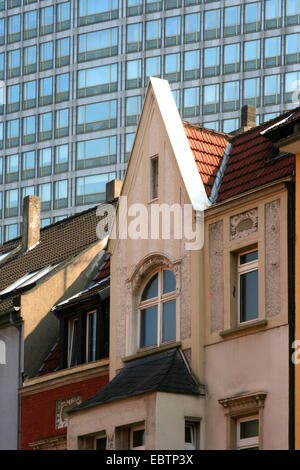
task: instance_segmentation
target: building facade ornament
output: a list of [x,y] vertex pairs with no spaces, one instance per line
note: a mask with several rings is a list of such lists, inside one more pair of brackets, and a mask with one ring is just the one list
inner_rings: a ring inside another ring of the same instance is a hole
[[55,428],[58,429],[62,428],[67,427],[67,420],[68,422],[67,411],[68,411],[75,406],[80,404],[82,403],[82,399],[80,395],[77,395],[72,397],[60,400],[56,402]]
[[233,240],[240,238],[245,237],[253,233],[258,231],[258,209],[254,207],[254,209],[235,215],[230,218],[230,239]]

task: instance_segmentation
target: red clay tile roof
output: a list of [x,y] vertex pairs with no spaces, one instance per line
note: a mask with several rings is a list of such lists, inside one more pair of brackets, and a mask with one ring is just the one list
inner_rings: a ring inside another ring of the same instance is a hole
[[294,156],[287,154],[276,156],[273,152],[273,143],[260,133],[275,123],[281,121],[291,113],[290,111],[282,115],[245,132],[237,135],[233,138],[232,147],[220,188],[219,190],[217,202],[219,202],[263,185],[268,184],[280,179],[293,175],[294,171]]
[[210,196],[211,190],[213,185],[227,145],[229,141],[232,137],[227,134],[216,132],[212,130],[183,121],[183,126],[195,159],[196,164],[204,185],[208,197]]

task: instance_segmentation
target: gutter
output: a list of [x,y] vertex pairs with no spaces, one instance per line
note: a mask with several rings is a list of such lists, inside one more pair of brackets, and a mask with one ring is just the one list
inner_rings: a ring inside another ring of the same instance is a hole
[[219,190],[221,185],[222,181],[227,165],[230,154],[232,148],[232,144],[228,143],[225,150],[221,165],[219,169],[215,180],[213,186],[209,199],[209,200],[213,205],[215,203],[218,197]]

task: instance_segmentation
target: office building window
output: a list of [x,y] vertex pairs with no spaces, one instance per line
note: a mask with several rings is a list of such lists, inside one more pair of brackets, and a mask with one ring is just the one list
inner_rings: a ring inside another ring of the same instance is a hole
[[265,3],[265,29],[278,28],[282,26],[281,2],[281,0],[265,0],[264,5]]
[[7,113],[15,112],[20,110],[20,85],[18,84],[16,85],[7,86],[6,108]]
[[5,43],[5,21],[3,17],[1,20],[0,18],[0,45],[6,44]]
[[79,98],[117,91],[118,81],[118,64],[104,65],[106,66],[97,67],[89,69],[85,69],[78,72],[78,85],[77,94],[78,98]]
[[200,78],[200,50],[195,50],[191,51],[188,51],[184,52],[184,80],[191,80],[195,79]]
[[236,43],[234,44],[225,45],[224,47],[224,73],[236,73],[240,71],[240,43]]
[[6,91],[5,88],[5,84],[0,82],[0,114],[4,114],[4,110],[5,96]]
[[172,90],[172,94],[176,104],[177,109],[180,110],[180,89],[176,90]]
[[239,92],[240,82],[238,81],[232,81],[230,82],[225,82],[223,86],[223,110],[224,112],[229,111],[235,111],[239,109],[240,107],[240,96]]
[[21,40],[21,15],[19,14],[20,15],[9,16],[7,19],[7,37],[8,43],[16,42]]
[[252,41],[248,41],[244,43],[244,69],[245,71],[254,70],[260,68],[260,40],[256,40]]
[[23,119],[23,126],[22,143],[23,145],[30,144],[34,143],[36,140],[36,116],[28,116],[24,118]]
[[240,34],[241,30],[241,11],[240,6],[236,6],[232,7],[229,7],[225,8],[224,13],[224,36],[231,36]]
[[129,159],[130,155],[132,149],[135,136],[135,133],[129,133],[125,135],[125,161],[126,163]]
[[56,67],[60,67],[62,66],[69,65],[70,63],[70,39],[68,36],[67,38],[63,38],[56,41]]
[[160,0],[159,1],[155,0],[145,0],[146,4],[146,13],[149,13],[159,11],[162,9],[162,1]]
[[165,18],[165,46],[171,46],[180,44],[181,40],[181,19],[180,15],[175,17]]
[[238,319],[239,323],[242,323],[253,320],[258,318],[258,250],[242,253],[238,257],[238,313],[239,311]]
[[127,16],[134,16],[142,14],[143,10],[143,0],[127,0]]
[[94,131],[116,127],[117,121],[117,100],[112,100],[99,103],[94,103],[87,105],[79,106],[77,109],[77,134],[88,132],[94,132]]
[[18,224],[8,224],[10,225],[5,225],[5,241],[8,241],[18,237]]
[[165,0],[165,8],[167,9],[180,8],[182,5],[182,0]]
[[264,67],[272,67],[281,65],[281,38],[279,35],[278,37],[274,37],[265,39],[264,50]]
[[48,140],[52,138],[52,112],[47,112],[49,113],[44,113],[39,115],[39,141],[43,141]]
[[77,150],[76,169],[82,169],[91,168],[99,166],[110,165],[115,164],[117,160],[117,140],[116,136],[102,138],[79,142],[77,144]]
[[37,70],[37,50],[36,46],[30,46],[23,49],[23,72],[24,74],[35,73]]
[[221,20],[220,9],[216,10],[205,11],[204,16],[204,39],[215,39],[220,37],[220,25]]
[[170,54],[165,56],[165,69],[164,78],[168,80],[170,82],[175,82],[180,80],[180,55],[181,54],[178,53],[174,54]]
[[285,63],[288,64],[296,63],[300,62],[300,33],[294,33],[296,34],[291,34],[286,36],[286,37],[285,46],[286,44],[285,53]]
[[61,110],[55,112],[55,138],[57,138],[64,137],[69,135],[69,108]]
[[7,78],[11,78],[19,76],[21,73],[21,59],[20,50],[12,50],[14,51],[9,51],[7,54]]
[[55,95],[55,99],[56,103],[58,103],[69,100],[70,90],[70,74],[68,73],[63,73],[65,74],[56,75]]
[[225,119],[223,122],[223,132],[228,133],[228,134],[240,128],[239,118],[234,118],[236,119]]
[[199,113],[199,106],[200,102],[199,93],[199,87],[196,87],[192,88],[188,88],[184,89],[183,100],[184,100],[183,107],[183,114],[184,118],[197,116]]
[[40,44],[40,71],[48,70],[49,69],[53,68],[53,41],[45,43]]
[[213,48],[208,48],[204,49],[204,77],[214,76],[220,74],[220,47],[211,47]]
[[31,82],[27,82],[23,83],[23,108],[24,110],[32,108],[36,106],[36,81],[29,81]]
[[56,30],[57,32],[69,29],[70,27],[70,2],[64,2],[66,3],[61,3],[56,6]]
[[285,87],[284,100],[285,102],[289,102],[298,101],[299,99],[300,81],[300,72],[291,72],[285,74]]
[[37,36],[37,10],[32,10],[34,11],[25,12],[24,15],[24,32],[23,32],[25,40],[33,38]]
[[192,13],[194,14],[189,14],[185,15],[184,20],[184,42],[187,43],[196,42],[200,41],[201,37],[200,25],[201,23],[201,13]]
[[35,195],[35,186],[26,186],[21,189],[21,195],[20,206],[20,210],[21,216],[23,213],[23,201],[26,196]]
[[142,30],[143,24],[141,23],[136,23],[138,24],[133,24],[127,25],[127,52],[136,52],[141,51],[143,46],[142,41]]
[[3,159],[4,158],[0,157],[0,182],[2,185],[3,181]]
[[253,3],[250,3],[245,5],[245,22],[244,27],[245,33],[247,33],[256,32],[261,30],[261,2],[257,2]]
[[9,147],[14,147],[19,145],[20,129],[20,124],[19,119],[14,119],[16,120],[7,121],[6,126],[6,147],[11,148]]
[[54,209],[59,209],[63,208],[68,207],[68,180],[63,180],[59,181],[54,182]]
[[38,196],[40,197],[41,205],[41,211],[47,211],[51,210],[51,183],[46,183],[42,184],[38,184]]
[[38,152],[38,176],[40,177],[47,176],[52,174],[52,151],[50,147],[48,148],[40,149]]
[[106,173],[77,178],[76,183],[76,205],[80,205],[91,204],[103,201],[105,201],[106,195],[106,183],[116,178],[116,173],[112,172],[110,173]]
[[6,183],[10,183],[16,181],[18,181],[19,177],[19,155],[17,154],[13,154],[15,155],[10,155],[6,157],[6,168],[5,181]]
[[13,8],[20,6],[21,6],[21,0],[7,0],[7,7],[8,9]]
[[161,75],[161,56],[158,56],[154,57],[150,57],[145,60],[145,85],[147,85],[150,76],[156,77],[160,77]]
[[40,224],[41,222],[41,228],[43,228],[51,224],[51,218],[43,218],[45,219],[41,219]]
[[35,151],[30,151],[28,152],[24,152],[22,155],[22,164],[21,175],[22,179],[30,179],[35,177]]
[[79,26],[85,25],[92,24],[97,22],[108,21],[118,18],[119,8],[118,0],[79,0]]
[[5,218],[10,217],[14,217],[18,216],[18,208],[19,190],[17,189],[11,189],[13,190],[9,190],[5,191]]
[[151,49],[160,48],[161,46],[161,20],[152,20],[154,21],[150,21],[146,22],[146,49]]
[[51,33],[54,31],[54,21],[53,16],[54,18],[53,6],[51,6],[44,8],[40,9],[40,35],[43,35]]
[[286,23],[288,26],[293,25],[300,24],[300,4],[299,0],[286,0]]
[[208,85],[204,86],[203,93],[203,112],[204,114],[208,114],[215,113],[220,111],[220,87],[219,83],[214,85]]
[[0,122],[0,149],[2,149],[4,145],[4,123],[2,122]]
[[201,0],[184,0],[184,5],[187,6],[195,5],[199,5],[201,4]]
[[278,112],[276,113],[267,113],[263,115],[263,122],[266,122],[277,117],[280,113]]
[[82,34],[78,36],[78,61],[80,62],[102,58],[112,56],[118,54],[118,28],[111,28],[109,29]]
[[47,105],[52,104],[53,100],[53,77],[51,76],[39,80],[39,106]]
[[3,52],[4,53],[0,53],[0,79],[2,80],[4,79],[5,71],[5,53]]
[[142,60],[138,59],[136,60],[127,61],[126,66],[126,89],[140,88],[142,85]]
[[134,97],[130,97],[126,98],[126,115],[125,124],[129,126],[137,124],[141,109],[141,96],[132,96]]
[[264,79],[264,104],[265,106],[269,105],[273,105],[280,104],[281,100],[281,87],[280,74],[276,74],[278,75],[265,76]]
[[55,173],[60,173],[68,171],[68,160],[69,162],[68,154],[69,148],[68,144],[64,144],[66,145],[60,145],[55,147],[55,167],[54,169]]
[[243,104],[246,105],[246,104],[258,107],[260,104],[260,79],[261,78],[257,77],[256,78],[252,78],[250,79],[244,80]]

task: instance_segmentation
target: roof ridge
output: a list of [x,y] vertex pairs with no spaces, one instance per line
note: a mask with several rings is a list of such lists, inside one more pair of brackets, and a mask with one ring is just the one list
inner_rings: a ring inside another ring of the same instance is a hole
[[213,130],[215,129],[211,129],[199,124],[190,123],[189,121],[182,120],[183,125],[186,127],[191,127],[199,130],[203,130],[210,134],[216,135],[216,136],[220,137],[229,138],[230,140],[234,137],[232,135],[224,132]]

